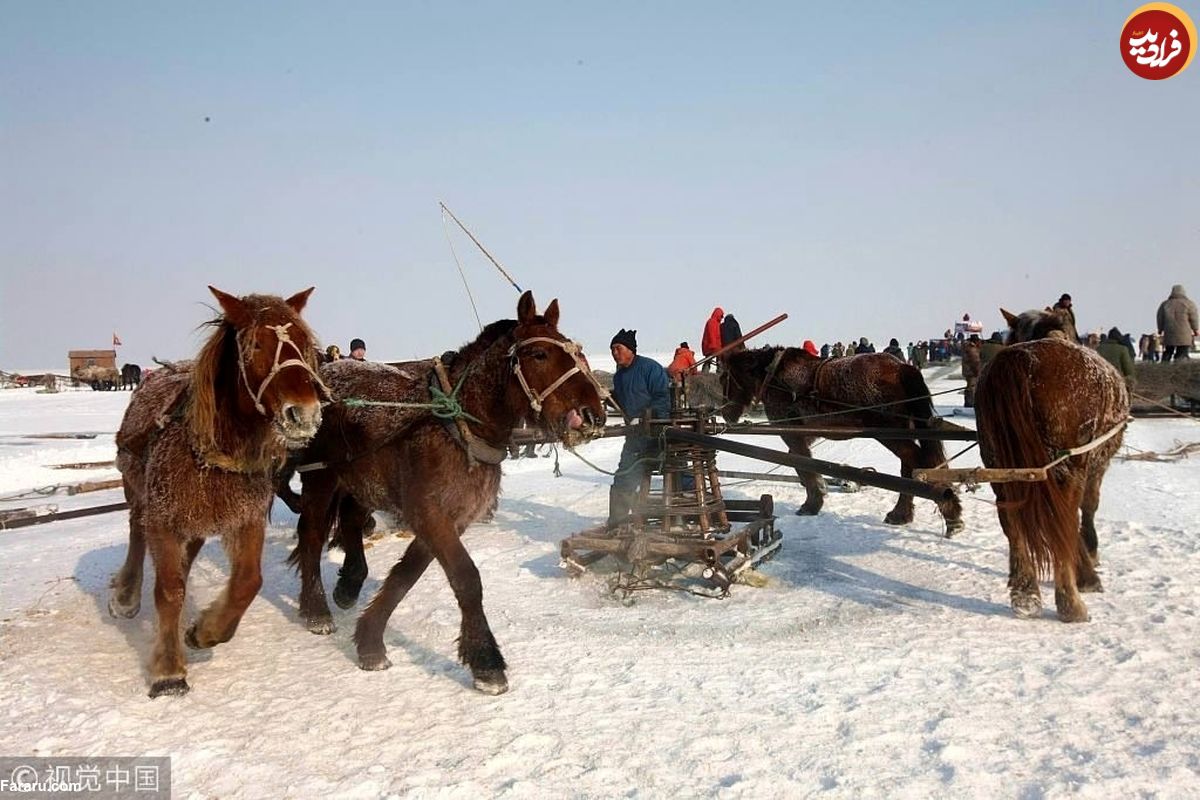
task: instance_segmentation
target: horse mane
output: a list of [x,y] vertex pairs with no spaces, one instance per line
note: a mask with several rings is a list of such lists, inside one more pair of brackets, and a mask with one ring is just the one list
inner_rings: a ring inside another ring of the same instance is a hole
[[501,319],[488,324],[475,339],[465,344],[456,351],[449,351],[442,356],[442,361],[449,368],[470,363],[485,352],[497,342],[507,336],[511,336],[518,324],[517,320],[507,319]]
[[[192,374],[188,401],[184,410],[184,418],[198,452],[206,456],[222,455],[220,466],[234,466],[255,469],[264,467],[282,453],[282,444],[278,441],[265,417],[256,414],[249,428],[233,413],[222,413],[218,388],[223,365],[233,370],[232,378],[235,388],[240,380],[238,364],[240,360],[247,357],[263,313],[269,310],[277,310],[285,314],[294,329],[300,330],[311,344],[317,341],[311,329],[281,298],[267,295],[248,295],[241,299],[249,306],[256,309],[254,321],[247,329],[239,351],[238,330],[221,314],[200,326],[215,329],[190,366]],[[304,354],[305,360],[314,371],[318,367],[315,347],[309,346]]]

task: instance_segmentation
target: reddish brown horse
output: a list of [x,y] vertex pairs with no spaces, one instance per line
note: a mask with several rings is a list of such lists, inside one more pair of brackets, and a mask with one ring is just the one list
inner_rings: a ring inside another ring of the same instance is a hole
[[[936,425],[930,394],[919,370],[887,354],[866,354],[823,360],[798,348],[766,347],[730,355],[721,379],[727,402],[721,411],[727,423],[737,423],[748,404],[760,399],[771,422],[799,425],[927,429]],[[910,478],[914,468],[936,467],[944,461],[944,450],[940,440],[877,440],[901,460],[901,476]],[[815,516],[821,509],[827,489],[823,476],[797,469],[806,491],[806,500],[796,513]],[[937,504],[946,524],[945,536],[951,536],[962,529],[961,504],[956,495]],[[902,525],[913,520],[913,496],[901,493],[894,508],[884,517],[887,524]],[[791,452],[808,458],[813,437],[791,433],[782,437]],[[851,438],[833,435],[827,438]]]
[[150,664],[151,696],[187,693],[186,666],[179,625],[191,565],[207,536],[220,535],[231,565],[228,587],[186,631],[188,646],[206,649],[232,638],[244,612],[261,587],[261,561],[266,516],[273,492],[273,476],[290,448],[300,447],[314,435],[321,421],[321,403],[328,395],[316,373],[315,338],[300,317],[312,288],[286,299],[258,294],[237,298],[210,287],[224,314],[211,323],[215,329],[195,361],[154,371],[134,393],[116,437],[119,467],[130,508],[130,545],[124,565],[112,578],[109,608],[113,616],[133,617],[140,609],[144,557],[148,547],[154,564],[157,635]]
[[557,300],[539,316],[531,292],[524,293],[518,304],[518,319],[493,322],[474,341],[446,359],[448,378],[468,429],[469,445],[445,406],[441,417],[420,406],[440,392],[431,362],[416,362],[399,367],[342,360],[323,367],[321,372],[340,401],[329,407],[319,432],[304,453],[304,462],[323,464],[323,468],[303,471],[298,547],[293,556],[301,572],[300,615],[312,632],[324,634],[335,630],[320,576],[320,553],[336,516],[347,557],[334,596],[342,608],[354,604],[367,571],[360,532],[373,509],[401,513],[416,535],[357,623],[355,635],[359,667],[368,671],[391,667],[382,636],[391,613],[435,558],[448,578],[462,613],[458,653],[480,691],[497,694],[507,690],[506,665],[484,614],[480,575],[459,537],[493,506],[498,495],[502,462],[513,428],[522,422],[548,430],[572,445],[601,431],[605,417],[600,390],[575,344],[559,333]]
[[1098,541],[1094,523],[1103,477],[1121,443],[1130,399],[1121,375],[1095,352],[1077,344],[1075,330],[1065,311],[1030,311],[1017,316],[1002,310],[1010,326],[1009,345],[984,366],[977,389],[976,412],[982,462],[989,468],[1041,467],[1054,463],[1045,481],[993,483],[1000,522],[1010,546],[1009,584],[1013,611],[1022,618],[1039,616],[1042,606],[1038,575],[1053,573],[1058,617],[1065,622],[1087,621],[1088,612],[1079,592],[1103,591],[1094,567],[1098,562]]

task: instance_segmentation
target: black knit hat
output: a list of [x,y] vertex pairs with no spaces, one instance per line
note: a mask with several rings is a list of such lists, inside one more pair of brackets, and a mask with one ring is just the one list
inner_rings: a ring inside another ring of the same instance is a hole
[[359,338],[353,338],[350,343],[350,350],[353,351],[357,349],[361,349],[365,350],[366,348],[365,342]]
[[622,328],[612,339],[610,343],[610,348],[614,345],[619,344],[623,345],[633,352],[637,352],[636,330],[627,330]]

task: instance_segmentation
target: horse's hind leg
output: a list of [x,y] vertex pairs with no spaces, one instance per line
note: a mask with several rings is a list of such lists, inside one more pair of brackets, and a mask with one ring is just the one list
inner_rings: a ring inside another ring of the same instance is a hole
[[1059,561],[1055,561],[1055,601],[1059,619],[1064,622],[1086,622],[1089,618],[1087,607],[1079,593],[1076,583],[1077,579],[1076,565]]
[[232,534],[233,540],[226,539],[226,549],[230,562],[230,579],[224,591],[199,617],[188,629],[186,639],[189,646],[198,649],[208,648],[228,641],[232,638],[247,608],[257,595],[262,584],[261,561],[265,530],[262,523],[257,521],[248,524]]
[[360,668],[366,670],[383,670],[391,666],[383,640],[383,632],[393,611],[433,560],[433,554],[420,538],[414,538],[397,564],[393,566],[379,591],[359,618],[354,636]]
[[310,632],[320,635],[330,634],[336,630],[321,578],[321,554],[328,537],[336,506],[335,480],[332,476],[310,473],[304,477],[304,490],[302,494],[302,506],[297,529],[298,542],[290,560],[298,566],[300,576],[299,615]]
[[1015,615],[1021,618],[1035,618],[1040,616],[1043,606],[1042,598],[1035,568],[1027,548],[1021,539],[1020,527],[1006,503],[1011,502],[1006,496],[1004,484],[991,484],[997,496],[997,508],[999,521],[1009,543],[1009,574],[1008,583],[1011,606]]
[[1080,592],[1103,592],[1103,586],[1095,568],[1099,565],[1098,550],[1098,539],[1095,527],[1095,513],[1099,504],[1100,490],[1103,474],[1102,470],[1097,473],[1089,476],[1084,486],[1080,508],[1081,512],[1081,525],[1080,529],[1081,545],[1076,574],[1076,586]]
[[[795,513],[802,516],[817,515],[822,508],[828,490],[824,477],[817,473],[803,471],[797,468],[796,472],[806,491],[806,498],[801,507],[797,509]],[[804,457],[812,457],[808,437],[789,435],[781,437],[787,446],[790,453],[796,454]]]
[[129,544],[125,561],[117,573],[110,579],[110,591],[108,605],[109,613],[115,617],[133,618],[140,611],[146,543],[141,511],[137,506],[131,506],[129,520],[130,529]]
[[186,664],[181,640],[179,623],[186,591],[186,578],[184,572],[184,558],[180,544],[171,534],[156,535],[153,556],[155,570],[154,594],[157,614],[157,629],[150,667],[152,683],[149,694],[151,698],[163,695],[183,695],[190,689],[186,681]]
[[[920,450],[918,445],[910,441],[887,441],[882,443],[901,460],[901,477],[911,478],[914,465],[918,461]],[[914,503],[912,494],[899,494],[895,506],[884,518],[885,523],[893,525],[903,525],[912,522],[914,514]]]
[[345,558],[338,574],[338,580],[333,590],[333,599],[340,608],[346,609],[356,604],[368,572],[363,543],[364,530],[368,520],[372,518],[371,510],[361,505],[348,494],[340,503],[339,520],[339,540],[345,553]]

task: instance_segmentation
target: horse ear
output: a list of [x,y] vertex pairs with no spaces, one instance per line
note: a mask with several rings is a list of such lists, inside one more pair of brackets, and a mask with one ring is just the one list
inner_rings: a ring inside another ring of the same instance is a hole
[[1005,319],[1008,325],[1011,327],[1016,324],[1017,316],[1006,310],[1000,307],[1000,312]]
[[315,287],[311,287],[293,295],[285,300],[286,304],[294,310],[297,314],[301,313]]
[[252,315],[246,304],[239,298],[229,294],[209,285],[210,292],[214,295],[220,305],[226,319],[237,327],[243,327],[251,322]]
[[520,296],[517,309],[519,324],[528,324],[536,314],[536,304],[531,290],[527,290]]
[[546,309],[543,314],[545,319],[548,324],[554,327],[557,327],[560,314],[557,298],[555,298]]

